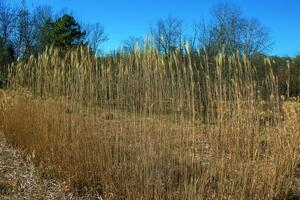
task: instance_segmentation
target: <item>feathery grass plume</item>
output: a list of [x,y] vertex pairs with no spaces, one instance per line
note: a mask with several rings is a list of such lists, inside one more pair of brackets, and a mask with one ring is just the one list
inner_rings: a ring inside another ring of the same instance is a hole
[[265,81],[267,96],[263,97],[259,94],[255,77],[255,71],[249,59],[238,52],[232,55],[219,54],[213,57],[200,53],[191,53],[187,44],[184,52],[177,50],[168,55],[159,54],[152,41],[143,48],[136,48],[134,52],[127,53],[123,52],[97,57],[84,48],[71,49],[64,54],[53,48],[49,48],[42,54],[37,57],[32,57],[26,62],[18,61],[9,68],[8,87],[1,96],[1,107],[0,124],[7,139],[13,145],[29,153],[35,152],[34,163],[43,176],[66,180],[70,188],[82,196],[87,194],[101,195],[103,199],[284,199],[295,187],[294,171],[299,160],[299,112],[291,112],[299,103],[283,102],[284,111],[288,117],[283,121],[278,120],[280,108],[276,78],[272,72],[270,60],[266,60],[267,77]]

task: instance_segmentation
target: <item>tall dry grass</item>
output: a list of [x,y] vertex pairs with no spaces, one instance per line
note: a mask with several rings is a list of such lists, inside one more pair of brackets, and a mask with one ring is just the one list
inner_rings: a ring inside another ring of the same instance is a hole
[[[278,96],[276,80],[270,66],[270,62],[266,60],[265,94],[269,97],[262,99],[256,85],[254,68],[246,57],[238,54],[228,56],[220,54],[213,59],[201,54],[190,54],[187,46],[185,53],[179,51],[167,56],[158,54],[154,48],[148,48],[128,54],[122,53],[110,56],[95,57],[84,48],[71,50],[65,54],[50,48],[37,58],[31,57],[28,61],[15,63],[10,69],[8,89],[2,93],[0,124],[8,141],[15,146],[24,150],[30,155],[41,173],[46,177],[63,179],[68,182],[70,189],[81,195],[88,195],[92,198],[115,199],[285,199],[295,188],[295,172],[299,159],[300,130],[299,103],[282,102]],[[284,111],[289,117],[281,118]]]

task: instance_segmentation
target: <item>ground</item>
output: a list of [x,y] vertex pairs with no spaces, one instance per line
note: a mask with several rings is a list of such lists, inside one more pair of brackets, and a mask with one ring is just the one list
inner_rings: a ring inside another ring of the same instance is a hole
[[0,131],[0,199],[6,200],[33,199],[88,199],[88,197],[77,197],[70,192],[68,190],[64,183],[56,180],[51,180],[43,178],[38,174],[30,161],[29,157],[24,158],[22,153],[16,150],[7,144],[2,133]]

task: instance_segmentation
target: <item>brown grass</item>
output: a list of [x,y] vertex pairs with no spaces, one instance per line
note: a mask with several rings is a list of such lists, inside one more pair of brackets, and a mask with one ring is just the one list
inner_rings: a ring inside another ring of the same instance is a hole
[[[66,181],[70,187],[79,196],[89,194],[95,199],[101,195],[103,199],[284,199],[295,190],[295,171],[299,160],[300,124],[299,102],[279,102],[276,86],[276,79],[270,71],[266,79],[266,86],[270,92],[270,97],[263,102],[258,95],[251,64],[246,57],[218,55],[212,62],[205,56],[195,58],[188,54],[184,55],[174,54],[172,58],[167,59],[153,51],[110,57],[96,58],[88,55],[82,49],[67,55],[63,58],[54,50],[50,50],[36,59],[32,58],[26,63],[17,63],[11,70],[9,90],[2,92],[2,104],[0,122],[8,142],[34,156],[35,165],[44,177],[58,177]],[[281,116],[284,111],[285,120],[281,120]]]
[[74,197],[73,193],[68,191],[68,186],[63,181],[55,179],[46,179],[39,176],[39,173],[31,161],[31,155],[24,155],[22,152],[11,147],[5,140],[1,131],[0,133],[0,199],[3,200],[35,199],[72,199],[69,197]]

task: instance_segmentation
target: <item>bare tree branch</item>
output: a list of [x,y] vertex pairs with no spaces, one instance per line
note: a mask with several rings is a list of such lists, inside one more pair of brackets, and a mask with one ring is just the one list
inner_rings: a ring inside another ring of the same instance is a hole
[[243,17],[241,9],[237,7],[226,4],[219,4],[213,8],[212,13],[213,20],[209,23],[203,23],[198,25],[199,35],[199,44],[205,48],[212,54],[222,51],[228,54],[233,53],[238,50],[250,56],[256,53],[262,53],[267,50],[270,49],[272,42],[271,42],[268,30],[256,19],[248,19]]
[[180,19],[170,16],[166,19],[160,19],[157,23],[156,27],[155,28],[151,28],[151,33],[153,36],[155,40],[158,50],[164,52],[165,54],[169,54],[173,49],[182,47],[182,41],[183,33],[182,26],[183,22]]
[[98,23],[91,25],[87,25],[86,31],[87,33],[87,40],[92,49],[97,52],[102,44],[109,39],[107,35],[105,32],[104,27],[99,23]]

